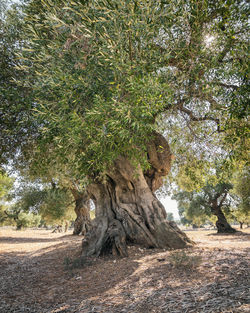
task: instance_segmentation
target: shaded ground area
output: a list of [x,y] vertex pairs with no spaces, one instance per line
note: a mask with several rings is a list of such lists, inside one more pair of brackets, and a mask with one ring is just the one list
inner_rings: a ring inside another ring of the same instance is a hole
[[81,238],[67,234],[53,234],[49,231],[43,230],[35,230],[17,231],[9,229],[0,229],[0,312],[5,313],[17,312],[50,313],[94,312],[98,313],[143,312],[199,313],[220,312],[234,313],[250,312],[249,283],[249,260],[248,256],[249,248],[250,230],[246,229],[241,233],[226,235],[218,235],[213,231],[188,231],[188,236],[198,243],[191,249],[187,250],[186,254],[201,256],[202,260],[201,264],[193,270],[184,267],[176,268],[170,263],[169,258],[171,251],[157,250],[146,250],[130,246],[128,258],[116,259],[109,257],[95,259],[85,264],[81,264],[82,268],[65,269],[65,265],[69,259],[77,259],[80,254]]

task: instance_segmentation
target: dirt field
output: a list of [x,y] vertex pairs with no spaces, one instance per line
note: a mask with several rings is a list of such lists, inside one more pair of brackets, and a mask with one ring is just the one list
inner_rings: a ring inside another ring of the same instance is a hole
[[0,228],[0,313],[7,313],[16,312],[49,313],[94,312],[98,313],[145,312],[197,313],[224,312],[250,312],[249,281],[249,266],[250,230],[246,229],[234,235],[217,235],[215,231],[187,231],[188,236],[197,243],[193,248],[187,250],[186,254],[201,257],[201,264],[193,269],[184,267],[176,268],[170,262],[169,255],[173,252],[161,250],[145,250],[130,246],[128,258],[120,259],[109,257],[95,259],[82,264],[75,263],[67,266],[70,260],[76,259],[80,256],[81,238],[68,234],[53,234],[49,231],[43,230],[32,230],[18,231]]

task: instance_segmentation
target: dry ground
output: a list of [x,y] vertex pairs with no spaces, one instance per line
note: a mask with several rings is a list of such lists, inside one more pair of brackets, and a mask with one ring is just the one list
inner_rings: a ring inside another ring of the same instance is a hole
[[45,313],[70,313],[77,312],[87,313],[94,312],[98,313],[143,312],[199,313],[222,312],[250,312],[249,299],[249,260],[248,256],[249,248],[250,230],[246,229],[234,235],[218,235],[213,231],[188,231],[188,235],[198,243],[192,248],[187,250],[187,254],[202,256],[202,263],[193,270],[184,267],[176,268],[171,264],[169,259],[170,251],[158,250],[146,250],[133,247],[129,248],[129,258],[116,259],[112,257],[98,258],[81,265],[81,268],[65,269],[66,258],[75,259],[80,255],[81,238],[67,234],[53,234],[49,231],[43,230],[32,230],[18,231],[0,228],[0,313],[18,312]]

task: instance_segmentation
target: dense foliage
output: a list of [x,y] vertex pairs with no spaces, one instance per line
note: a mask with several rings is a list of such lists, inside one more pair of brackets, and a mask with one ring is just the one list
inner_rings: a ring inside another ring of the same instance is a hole
[[[19,153],[32,137],[36,136],[37,122],[33,119],[32,112],[33,103],[32,90],[25,85],[26,76],[23,71],[18,70],[18,66],[23,62],[17,57],[17,53],[21,51],[25,42],[24,25],[24,16],[22,12],[21,1],[11,6],[11,1],[1,1],[0,8],[0,122],[0,148],[1,152],[0,157],[0,163],[7,163],[10,159],[15,160],[15,156]],[[19,81],[23,82],[20,85]]]
[[[149,140],[153,130],[163,126],[178,160],[180,155],[189,162],[194,151],[200,158],[229,153],[244,155],[246,147],[246,133],[247,43],[247,3],[243,1],[189,1],[184,3],[179,1],[164,2],[160,1],[133,2],[125,1],[59,1],[32,1],[26,9],[27,47],[23,49],[21,70],[26,74],[25,87],[30,88],[35,92],[36,116],[40,128],[40,136],[29,158],[34,158],[40,171],[42,165],[51,167],[59,163],[70,165],[75,176],[101,176],[120,154],[126,155],[147,167],[146,144]],[[219,148],[215,151],[214,146],[222,145],[223,149]],[[201,147],[198,154],[197,143]]]
[[249,225],[250,223],[250,187],[249,183],[250,179],[250,175],[249,168],[247,167],[240,168],[240,166],[238,170],[234,175],[232,182],[233,180],[234,187],[232,191],[232,196],[234,201],[233,206],[233,210],[232,214],[235,219],[241,224],[241,228],[244,223],[245,223]]
[[14,180],[13,178],[9,177],[5,174],[0,174],[0,224],[7,225],[16,225],[18,229],[24,227],[61,224],[65,221],[73,221],[75,217],[73,202],[74,202],[71,194],[69,190],[55,186],[52,187],[48,184],[31,183],[27,181]]

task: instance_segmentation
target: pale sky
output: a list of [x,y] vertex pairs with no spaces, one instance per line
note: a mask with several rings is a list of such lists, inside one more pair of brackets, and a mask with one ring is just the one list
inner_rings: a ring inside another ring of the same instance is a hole
[[160,201],[164,206],[166,210],[166,212],[171,213],[169,212],[173,213],[174,217],[174,219],[178,219],[179,220],[180,218],[178,212],[177,206],[177,202],[176,201],[171,199],[171,197],[164,197],[166,198],[161,198]]

